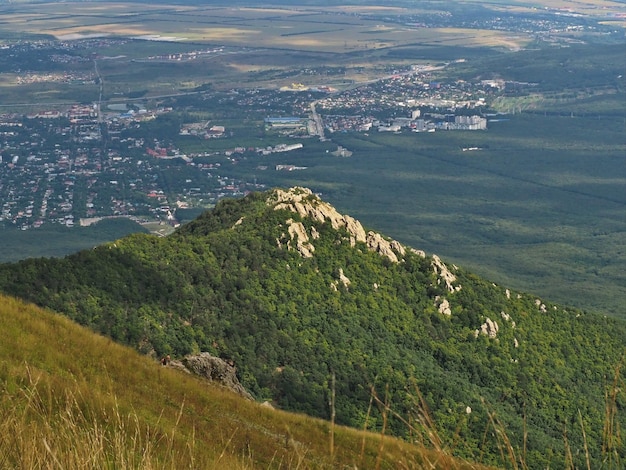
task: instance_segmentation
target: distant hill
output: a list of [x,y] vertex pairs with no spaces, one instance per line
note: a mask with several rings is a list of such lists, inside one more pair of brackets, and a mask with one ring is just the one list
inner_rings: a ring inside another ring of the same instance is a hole
[[435,429],[438,445],[472,461],[505,466],[514,461],[529,468],[572,468],[623,462],[625,451],[617,439],[619,422],[625,418],[623,379],[615,373],[626,352],[625,322],[572,310],[483,280],[469,272],[362,227],[357,220],[342,214],[304,188],[254,193],[240,200],[225,200],[165,239],[140,233],[61,259],[32,259],[0,266],[0,290],[57,310],[80,323],[153,357],[168,354],[178,357],[201,350],[234,362],[243,385],[259,400],[269,400],[281,408],[330,419],[329,400],[335,390],[336,422],[429,442]]

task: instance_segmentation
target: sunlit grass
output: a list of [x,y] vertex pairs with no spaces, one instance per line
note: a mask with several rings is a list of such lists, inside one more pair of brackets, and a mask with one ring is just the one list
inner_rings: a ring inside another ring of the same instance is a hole
[[3,358],[0,371],[0,468],[115,469],[256,468],[341,468],[358,464],[360,468],[432,468],[475,469],[483,468],[397,439],[338,426],[334,426],[334,451],[331,457],[329,450],[330,424],[321,420],[262,407],[227,391],[175,370],[162,367],[155,361],[94,334],[64,318],[8,297],[0,297],[0,316],[3,322],[3,337],[0,343],[0,354]]

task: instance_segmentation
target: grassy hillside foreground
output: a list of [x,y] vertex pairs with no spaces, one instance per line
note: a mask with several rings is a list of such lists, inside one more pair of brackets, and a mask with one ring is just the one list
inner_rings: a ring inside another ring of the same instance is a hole
[[317,419],[270,409],[175,370],[164,368],[148,358],[95,334],[65,318],[12,298],[0,296],[0,308],[3,330],[0,352],[3,360],[0,366],[0,468],[115,469],[140,468],[200,469],[205,468],[237,469],[244,468],[340,468],[356,466],[360,468],[484,468],[454,461],[443,452],[436,453],[381,434],[367,433],[337,426],[334,433],[334,457],[330,451],[331,424]]

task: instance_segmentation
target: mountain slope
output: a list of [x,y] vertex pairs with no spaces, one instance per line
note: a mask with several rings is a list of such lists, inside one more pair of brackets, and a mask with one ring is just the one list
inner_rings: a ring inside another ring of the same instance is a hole
[[141,468],[146,469],[219,468],[232,469],[255,468],[327,468],[353,466],[395,468],[400,461],[406,468],[431,468],[428,463],[438,461],[437,468],[479,468],[389,437],[381,449],[381,436],[335,426],[334,459],[329,456],[329,423],[264,407],[187,374],[165,367],[107,339],[96,335],[66,319],[9,297],[0,296],[0,317],[4,326],[0,350],[3,359],[0,371],[0,468],[94,468]]
[[[304,188],[250,195],[242,200],[227,200],[165,239],[139,234],[58,260],[37,259],[0,267],[1,290],[52,308],[77,321],[145,353],[182,355],[205,350],[235,362],[243,384],[259,399],[271,399],[280,407],[328,418],[331,375],[336,377],[336,414],[339,423],[381,429],[384,423],[397,435],[425,435],[396,418],[388,423],[379,409],[367,414],[373,387],[405,421],[419,422],[415,404],[422,398],[431,411],[441,437],[459,456],[504,465],[498,439],[483,439],[496,423],[504,425],[515,452],[532,467],[564,468],[568,465],[563,437],[565,428],[570,448],[581,451],[574,456],[577,466],[585,463],[585,438],[594,465],[607,458],[602,424],[606,422],[605,395],[626,348],[625,323],[572,310],[520,293],[512,292],[375,233],[365,231],[359,222],[338,212]],[[619,407],[616,418],[624,419],[624,408]],[[583,433],[578,419],[584,417]]]

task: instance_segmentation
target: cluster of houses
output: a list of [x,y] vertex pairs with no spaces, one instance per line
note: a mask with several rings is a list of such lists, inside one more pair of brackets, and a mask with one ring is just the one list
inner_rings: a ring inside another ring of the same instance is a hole
[[437,115],[423,117],[412,118],[406,117],[398,117],[385,120],[380,120],[370,116],[350,116],[332,115],[324,117],[324,123],[326,128],[330,133],[346,131],[369,132],[373,130],[380,132],[389,132],[396,133],[401,132],[405,129],[415,132],[434,132],[437,130],[487,130],[487,119],[478,115],[473,115],[469,116],[449,114],[450,115]]
[[[97,106],[74,105],[64,110],[43,110],[26,115],[16,114],[0,114],[0,222],[24,229],[37,228],[46,223],[61,224],[70,227],[78,224],[80,220],[95,220],[103,217],[122,216],[156,219],[171,222],[171,212],[163,207],[187,205],[191,199],[209,204],[222,197],[241,194],[240,183],[234,179],[216,174],[218,168],[214,165],[197,163],[176,149],[156,138],[147,140],[142,137],[122,136],[125,129],[132,128],[147,116],[169,111],[163,110],[141,113],[129,118],[124,117],[127,111],[110,109],[100,115]],[[181,159],[194,168],[181,175],[181,164],[169,159]],[[107,146],[103,148],[102,129],[107,126]],[[169,174],[167,182],[161,176]]]
[[225,127],[220,125],[211,125],[210,120],[209,122],[189,123],[183,124],[180,130],[179,135],[183,136],[190,135],[200,137],[207,139],[214,138],[219,138],[224,136],[226,131]]

